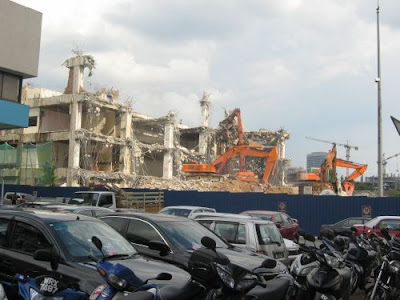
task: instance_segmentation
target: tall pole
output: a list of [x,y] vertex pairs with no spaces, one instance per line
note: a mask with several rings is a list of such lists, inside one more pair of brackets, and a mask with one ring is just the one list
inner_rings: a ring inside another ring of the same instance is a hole
[[378,193],[379,197],[383,197],[383,161],[382,156],[383,152],[382,139],[382,112],[381,89],[381,77],[380,54],[380,41],[379,18],[379,0],[378,1],[377,10],[377,58],[378,72],[376,80],[378,89]]

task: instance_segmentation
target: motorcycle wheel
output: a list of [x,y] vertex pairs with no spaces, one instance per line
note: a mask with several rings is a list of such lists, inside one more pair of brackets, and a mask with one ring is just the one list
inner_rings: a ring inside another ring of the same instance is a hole
[[390,299],[390,295],[389,294],[384,288],[380,287],[378,287],[375,294],[373,298],[371,299],[371,296],[373,288],[370,289],[367,294],[366,299],[376,300],[388,300]]
[[351,295],[353,295],[356,291],[358,288],[359,280],[359,276],[357,272],[354,272],[353,275],[353,279],[352,277],[353,283],[352,281]]

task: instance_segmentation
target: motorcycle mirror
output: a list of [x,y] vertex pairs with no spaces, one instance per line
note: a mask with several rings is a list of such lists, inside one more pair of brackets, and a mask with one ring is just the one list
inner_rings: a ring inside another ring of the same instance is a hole
[[207,236],[204,236],[201,240],[201,244],[207,248],[215,251],[216,247],[216,243],[215,240]]
[[100,252],[102,252],[102,248],[103,246],[101,241],[97,236],[93,236],[91,240],[98,250],[100,250]]
[[163,273],[165,272],[158,274],[156,278],[154,279],[159,280],[170,280],[172,279],[172,275],[169,273]]
[[152,240],[150,241],[149,242],[149,249],[160,251],[160,256],[167,256],[170,250],[170,248],[166,244],[161,241],[157,240]]
[[277,264],[276,260],[267,258],[267,259],[264,260],[262,264],[262,267],[266,268],[271,269],[275,268]]
[[315,242],[315,237],[313,235],[306,233],[304,236],[305,240],[313,242]]
[[305,233],[305,232],[301,229],[298,231],[299,235],[304,237]]
[[391,238],[389,234],[388,229],[385,227],[384,227],[380,229],[380,231],[382,234],[386,239],[390,239]]
[[58,256],[57,250],[53,247],[51,248],[43,249],[39,249],[35,251],[33,257],[35,260],[42,261],[47,261],[51,263],[51,267],[53,271],[56,271],[58,268],[59,254]]

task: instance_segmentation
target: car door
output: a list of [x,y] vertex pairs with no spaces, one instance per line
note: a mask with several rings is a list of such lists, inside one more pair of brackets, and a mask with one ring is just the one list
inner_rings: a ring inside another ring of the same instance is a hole
[[380,229],[385,228],[387,228],[390,235],[400,236],[400,220],[394,219],[384,219],[386,220],[382,220],[374,227],[374,231],[378,233],[379,232],[380,234]]
[[14,219],[1,218],[0,227],[4,229],[4,224],[8,223],[6,237],[7,235],[6,241],[0,244],[0,269],[5,273],[12,275],[16,273],[25,274],[28,272],[31,276],[37,276],[41,274],[48,274],[51,269],[49,262],[34,260],[33,255],[36,250],[52,248],[53,244],[43,230],[41,225],[31,220],[24,220],[20,218]]
[[282,219],[281,223],[282,227],[285,232],[286,238],[292,240],[295,238],[296,234],[296,225],[298,225],[294,223],[288,215],[282,213],[281,216]]
[[254,244],[250,246],[249,244],[250,242],[248,238],[247,228],[245,223],[238,222],[224,221],[215,221],[214,227],[213,231],[230,243],[236,246],[244,248],[250,248],[255,251],[256,246]]
[[174,259],[174,255],[172,250],[164,255],[160,255],[160,251],[151,249],[150,250],[149,245],[150,241],[159,241],[169,246],[170,250],[171,247],[164,238],[156,227],[149,222],[139,219],[130,219],[128,225],[126,232],[125,237],[137,250],[140,253],[147,256],[163,260],[170,263],[175,263]]

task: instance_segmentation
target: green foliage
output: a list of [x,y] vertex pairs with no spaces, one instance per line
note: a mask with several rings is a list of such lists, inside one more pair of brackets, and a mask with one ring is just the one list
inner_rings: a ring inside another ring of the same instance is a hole
[[362,182],[364,183],[359,182],[355,182],[355,190],[360,191],[374,191],[376,189],[372,183],[368,183]]
[[41,178],[40,179],[39,184],[45,186],[54,186],[56,185],[57,177],[55,173],[56,169],[56,166],[54,162],[52,161],[50,162],[45,162],[43,166],[43,174]]

